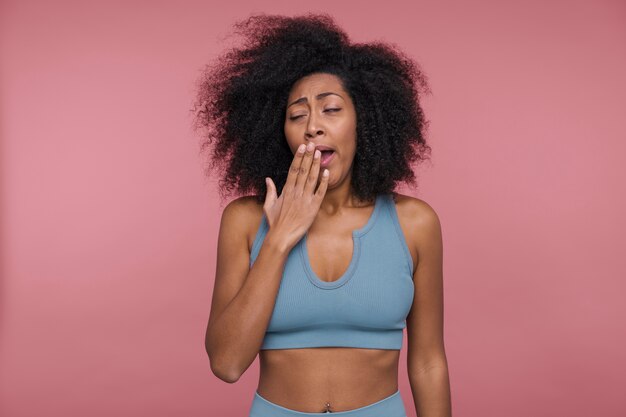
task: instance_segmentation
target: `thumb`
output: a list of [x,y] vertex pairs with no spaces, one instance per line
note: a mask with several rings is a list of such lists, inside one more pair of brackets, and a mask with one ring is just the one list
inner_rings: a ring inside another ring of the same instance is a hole
[[272,206],[276,200],[277,198],[277,194],[275,185],[271,179],[271,178],[267,177],[265,178],[266,184],[266,193],[265,204]]

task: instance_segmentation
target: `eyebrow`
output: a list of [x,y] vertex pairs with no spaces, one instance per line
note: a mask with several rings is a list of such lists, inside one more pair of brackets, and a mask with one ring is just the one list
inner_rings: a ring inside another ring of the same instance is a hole
[[[342,99],[344,98],[340,95],[336,93],[330,92],[325,92],[318,94],[316,97],[318,100],[325,97],[329,95],[336,95],[342,98]],[[306,97],[302,97],[298,99],[289,104],[287,107],[288,108],[292,105],[302,102],[304,102],[308,101]]]

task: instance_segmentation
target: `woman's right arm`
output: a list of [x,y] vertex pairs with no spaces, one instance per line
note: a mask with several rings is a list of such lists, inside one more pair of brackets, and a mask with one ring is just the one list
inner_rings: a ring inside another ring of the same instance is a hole
[[247,243],[249,211],[247,205],[250,200],[240,198],[228,204],[222,215],[218,242],[216,274],[211,311],[205,338],[205,345],[213,373],[226,382],[236,382],[254,360],[259,351],[274,308],[286,261],[291,250],[308,229],[317,215],[328,186],[328,175],[323,175],[318,187],[320,164],[320,152],[312,146],[306,149],[302,145],[293,158],[281,196],[277,196],[275,184],[269,178],[264,210],[269,228],[254,264],[250,267],[250,254]]
[[229,203],[223,212],[219,234],[216,273],[211,310],[205,338],[205,347],[209,357],[212,372],[224,382],[235,383],[254,360],[261,346],[274,306],[284,268],[290,249],[283,244],[284,239],[277,240],[270,229],[266,235],[255,262],[249,267],[250,257],[248,246],[246,229],[248,222],[243,220],[250,218],[245,199],[240,198]]

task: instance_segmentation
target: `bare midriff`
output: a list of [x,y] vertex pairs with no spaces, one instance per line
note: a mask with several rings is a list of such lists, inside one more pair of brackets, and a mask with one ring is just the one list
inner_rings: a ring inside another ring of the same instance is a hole
[[400,350],[392,350],[337,347],[323,347],[319,348],[279,349],[259,350],[260,376],[257,391],[259,395],[271,402],[290,409],[302,412],[325,412],[328,408],[332,412],[351,410],[369,405],[390,396],[398,390],[398,367]]

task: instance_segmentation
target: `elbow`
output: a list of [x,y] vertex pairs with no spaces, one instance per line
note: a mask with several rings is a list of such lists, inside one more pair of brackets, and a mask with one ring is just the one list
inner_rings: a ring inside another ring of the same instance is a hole
[[424,375],[441,374],[448,374],[448,368],[447,361],[444,356],[444,358],[440,360],[435,360],[417,365],[412,364],[408,366],[408,372],[409,378],[418,378]]
[[207,353],[209,357],[210,367],[213,374],[218,378],[223,381],[231,384],[237,382],[241,376],[240,372],[236,371],[232,365],[225,361],[218,360],[215,356],[210,353],[207,348]]
[[221,380],[225,382],[230,384],[234,383],[238,381],[241,375],[239,372],[234,372],[226,368],[222,368],[216,365],[211,360],[211,370],[214,375]]

